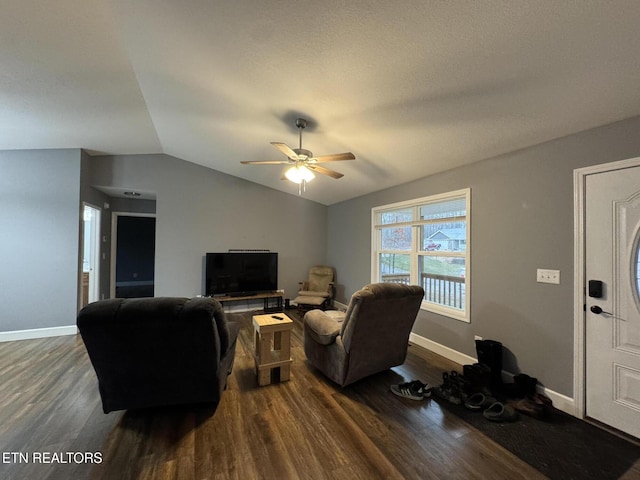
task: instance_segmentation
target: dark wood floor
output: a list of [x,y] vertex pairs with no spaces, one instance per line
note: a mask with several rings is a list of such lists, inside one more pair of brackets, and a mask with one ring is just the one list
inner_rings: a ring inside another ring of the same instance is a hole
[[[302,348],[300,324],[296,323],[292,341],[293,363],[290,381],[258,388],[253,364],[250,314],[230,316],[243,322],[233,372],[223,399],[214,415],[205,407],[186,407],[102,414],[95,376],[79,336],[0,343],[0,478],[23,479],[397,479],[534,479],[546,477],[432,401],[419,402],[397,398],[389,392],[389,385],[416,378],[438,384],[442,371],[461,368],[452,362],[413,346],[404,365],[363,380],[341,391],[307,364]],[[79,462],[85,453],[97,453],[102,463]],[[37,458],[51,451],[48,464]]]

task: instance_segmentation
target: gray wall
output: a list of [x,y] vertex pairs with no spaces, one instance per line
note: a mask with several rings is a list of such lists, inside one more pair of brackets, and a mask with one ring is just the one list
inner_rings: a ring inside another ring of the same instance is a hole
[[[328,262],[337,266],[339,301],[347,302],[351,294],[371,281],[371,207],[471,187],[472,221],[471,265],[466,268],[472,282],[471,320],[469,324],[422,311],[414,328],[415,333],[458,351],[475,357],[474,335],[501,341],[507,350],[505,369],[513,373],[523,372],[538,378],[543,384],[561,394],[573,396],[573,169],[640,156],[640,117],[631,119],[425,178],[403,185],[330,206],[328,229]],[[536,268],[560,269],[561,285],[536,283]]]
[[0,151],[0,305],[0,331],[8,331],[74,325],[77,311],[79,252],[81,150]]
[[293,297],[298,289],[298,282],[306,278],[310,266],[325,263],[326,256],[327,207],[311,201],[274,190],[166,155],[99,156],[91,158],[91,185],[143,190],[156,193],[156,296],[192,296],[204,293],[204,256],[206,252],[225,251],[229,249],[269,249],[279,253],[279,287],[285,289],[286,297]]

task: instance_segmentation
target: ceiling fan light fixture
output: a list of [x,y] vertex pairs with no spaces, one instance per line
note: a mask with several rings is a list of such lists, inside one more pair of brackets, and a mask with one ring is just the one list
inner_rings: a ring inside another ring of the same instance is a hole
[[304,165],[295,165],[285,171],[285,177],[289,180],[297,184],[304,182],[309,182],[315,178],[314,173]]
[[302,195],[306,188],[306,184],[315,178],[315,172],[336,179],[343,177],[342,173],[338,172],[316,164],[347,160],[355,160],[355,156],[350,152],[325,155],[315,157],[311,151],[302,148],[302,131],[307,125],[307,121],[299,117],[296,121],[296,126],[299,130],[299,147],[293,149],[284,143],[280,142],[271,142],[272,145],[287,157],[286,161],[271,160],[263,161],[241,161],[240,164],[261,165],[274,165],[285,164],[289,166],[284,173],[283,180],[286,179],[298,185],[298,194]]

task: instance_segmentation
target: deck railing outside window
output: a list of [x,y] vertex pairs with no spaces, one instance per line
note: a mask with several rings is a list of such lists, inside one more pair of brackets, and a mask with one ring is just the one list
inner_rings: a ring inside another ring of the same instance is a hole
[[[465,304],[466,287],[465,282],[465,278],[461,277],[449,276],[424,273],[421,275],[420,284],[425,291],[425,299],[426,301],[458,309],[462,309]],[[391,283],[410,284],[410,274],[382,274],[382,282]]]

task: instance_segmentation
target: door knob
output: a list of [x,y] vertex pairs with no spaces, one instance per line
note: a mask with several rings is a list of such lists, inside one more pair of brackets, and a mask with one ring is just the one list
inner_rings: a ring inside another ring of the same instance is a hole
[[613,315],[609,312],[603,311],[602,308],[596,305],[594,305],[590,307],[590,311],[595,314],[599,314],[603,313],[609,315]]

